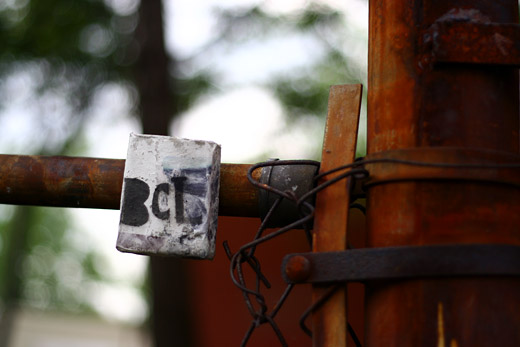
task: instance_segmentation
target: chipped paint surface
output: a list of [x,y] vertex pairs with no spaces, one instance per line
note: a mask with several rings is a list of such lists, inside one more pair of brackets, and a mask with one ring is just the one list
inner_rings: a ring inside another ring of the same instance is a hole
[[220,158],[220,146],[212,142],[190,140],[163,136],[131,134],[124,176],[123,191],[121,201],[121,215],[117,247],[119,251],[144,254],[210,259],[214,256],[218,211],[218,201]]

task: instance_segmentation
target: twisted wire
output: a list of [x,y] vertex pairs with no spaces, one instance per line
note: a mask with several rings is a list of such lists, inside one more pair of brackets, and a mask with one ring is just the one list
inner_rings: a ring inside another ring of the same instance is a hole
[[[286,288],[273,309],[269,311],[264,296],[261,292],[262,283],[268,290],[271,286],[261,269],[260,262],[255,255],[256,247],[293,229],[302,225],[310,244],[312,242],[309,222],[314,218],[314,207],[307,200],[322,190],[348,177],[356,179],[363,179],[369,177],[369,173],[363,166],[367,164],[384,163],[393,163],[416,166],[447,168],[476,168],[483,169],[520,168],[520,163],[499,164],[487,163],[450,163],[428,162],[387,158],[371,159],[360,159],[353,163],[341,166],[314,176],[315,183],[329,174],[345,171],[317,186],[298,198],[292,191],[281,191],[269,185],[256,181],[251,174],[261,167],[287,165],[312,165],[319,166],[318,162],[307,160],[278,160],[259,163],[252,166],[247,173],[247,177],[251,184],[258,188],[274,194],[278,196],[266,215],[252,241],[242,246],[236,253],[232,252],[227,242],[224,242],[224,248],[230,261],[230,273],[232,281],[241,291],[247,308],[253,319],[242,341],[241,346],[245,346],[256,328],[263,324],[269,324],[283,347],[288,345],[280,329],[274,320],[293,288],[293,284],[289,284]],[[269,221],[274,212],[279,206],[283,199],[290,201],[296,205],[301,218],[271,233],[264,235]],[[309,335],[313,335],[311,331],[305,323],[308,316],[320,308],[343,284],[332,286],[304,312],[300,320],[300,328]],[[245,280],[243,264],[247,264],[256,275],[254,287],[248,287]],[[347,329],[355,344],[359,347],[361,343],[352,327],[348,322]],[[366,212],[364,206],[354,202],[350,207]]]
[[[257,169],[268,166],[293,165],[312,165],[319,166],[318,162],[307,160],[277,160],[255,164],[249,170],[247,176],[250,182],[259,189],[265,190],[278,196],[263,220],[252,241],[241,246],[237,253],[232,252],[226,240],[224,244],[224,248],[230,261],[230,276],[235,286],[241,290],[244,301],[249,312],[253,319],[242,341],[241,346],[245,346],[256,328],[263,324],[269,324],[275,333],[282,347],[288,345],[279,327],[274,319],[292,290],[293,284],[288,285],[273,309],[269,311],[265,298],[261,291],[261,284],[270,289],[270,283],[262,272],[259,261],[255,254],[256,247],[302,225],[310,243],[310,222],[314,217],[314,206],[306,201],[320,191],[333,184],[348,177],[367,177],[369,172],[362,168],[351,169],[314,188],[300,197],[296,196],[292,191],[281,191],[269,185],[256,181],[251,174]],[[301,218],[271,233],[264,235],[265,230],[271,217],[283,199],[293,202],[299,211]],[[254,286],[248,286],[245,280],[243,264],[247,264],[256,276]]]

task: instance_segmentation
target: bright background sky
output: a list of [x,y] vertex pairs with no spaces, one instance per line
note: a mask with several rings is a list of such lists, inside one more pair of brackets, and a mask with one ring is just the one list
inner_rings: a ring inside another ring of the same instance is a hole
[[[222,162],[247,163],[263,154],[286,159],[306,159],[321,146],[325,118],[303,117],[286,130],[282,109],[270,91],[257,84],[273,74],[307,65],[312,59],[318,59],[321,53],[304,37],[281,37],[249,43],[232,51],[218,51],[198,62],[200,68],[210,66],[224,76],[216,85],[218,92],[204,99],[172,124],[172,134],[188,138],[211,140],[222,144]],[[88,247],[96,247],[103,258],[106,274],[116,280],[115,284],[93,285],[89,290],[90,301],[102,315],[109,319],[139,324],[146,316],[147,308],[143,298],[129,285],[143,280],[148,257],[119,253],[115,248],[120,211],[85,209],[74,209],[73,214],[76,226],[74,239]],[[166,47],[180,58],[192,55],[213,37],[216,24],[215,7],[234,8],[257,4],[267,11],[280,14],[295,11],[307,2],[300,0],[266,1],[244,0],[174,0],[165,2]],[[86,157],[125,158],[129,133],[140,129],[137,119],[130,116],[133,96],[125,89],[113,83],[100,89],[89,112],[89,120],[86,125]],[[0,148],[3,153],[22,154],[33,154],[43,141],[51,141],[37,133],[40,111],[27,102],[32,90],[34,72],[28,71],[3,82],[11,94],[2,96],[10,99],[9,106],[0,110]],[[368,24],[367,2],[362,0],[322,0],[327,4],[341,11],[348,25],[341,34],[345,47],[344,52],[353,59],[366,71]],[[46,122],[59,122],[60,98],[50,98],[45,105]],[[136,0],[108,0],[120,13],[136,7]]]

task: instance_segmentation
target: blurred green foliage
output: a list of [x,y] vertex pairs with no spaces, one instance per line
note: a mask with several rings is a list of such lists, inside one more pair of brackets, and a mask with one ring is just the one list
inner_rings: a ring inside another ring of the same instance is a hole
[[[97,89],[109,83],[117,83],[126,88],[135,90],[134,80],[135,64],[141,50],[135,32],[139,19],[136,6],[122,10],[115,9],[102,0],[6,0],[0,4],[0,82],[16,74],[30,71],[35,97],[49,95],[62,97],[67,107],[63,112],[64,124],[59,141],[51,141],[49,128],[41,127],[41,148],[32,154],[63,155],[74,153],[78,146],[83,125],[88,121],[88,108]],[[179,114],[196,104],[200,97],[214,91],[218,76],[210,69],[190,68],[196,65],[196,60],[217,46],[238,47],[246,42],[283,35],[307,35],[324,51],[322,58],[305,67],[286,71],[259,83],[276,94],[289,120],[303,116],[324,117],[326,113],[329,86],[333,84],[361,83],[364,77],[357,72],[358,68],[345,53],[336,36],[330,35],[348,24],[336,9],[310,2],[308,6],[298,11],[285,14],[273,14],[258,6],[229,11],[221,11],[218,15],[220,19],[216,37],[193,56],[178,60],[173,57],[169,76],[173,88],[174,114]],[[86,312],[91,312],[92,308],[82,296],[83,284],[92,281],[111,281],[99,271],[94,250],[80,247],[70,238],[72,223],[66,210],[29,207],[3,207],[0,210],[0,298],[3,309],[20,302],[42,308],[55,308]],[[0,96],[0,105],[9,101]],[[138,103],[136,99],[134,106],[138,115]],[[42,119],[48,115],[40,114]]]
[[[102,0],[82,1],[50,0],[43,1],[11,0],[0,6],[0,41],[4,44],[0,45],[0,71],[4,74],[9,73],[23,62],[31,62],[43,65],[44,78],[46,82],[44,88],[53,87],[53,82],[62,75],[66,75],[70,83],[74,82],[78,91],[82,91],[88,95],[97,85],[112,80],[118,80],[127,76],[131,70],[127,67],[136,59],[131,50],[133,30],[138,19],[135,13],[124,16],[115,14]],[[76,97],[83,96],[79,93]]]
[[18,206],[20,207],[3,207],[7,212],[9,218],[3,220],[2,249],[0,256],[0,275],[1,280],[0,297],[10,299],[3,304],[10,305],[15,304],[19,300],[30,306],[42,309],[64,309],[70,311],[92,312],[92,310],[82,292],[89,281],[104,280],[93,262],[95,251],[84,247],[80,247],[80,243],[71,241],[69,230],[71,226],[70,218],[65,209],[50,209],[39,207]]
[[[49,0],[47,1],[12,1],[5,4],[0,14],[1,22],[0,39],[4,43],[2,51],[2,61],[10,55],[17,60],[24,59],[34,59],[59,60],[70,63],[90,63],[94,57],[106,64],[111,60],[105,58],[115,51],[110,35],[120,34],[115,28],[111,28],[112,15],[102,1],[71,1]],[[88,39],[82,38],[93,30],[105,31],[102,35],[106,35],[106,43],[100,47],[88,47]],[[113,42],[119,42],[115,37]]]
[[[323,52],[321,57],[304,66],[300,66],[277,74],[261,84],[274,94],[283,108],[289,128],[299,117],[316,117],[325,118],[327,111],[329,89],[331,85],[342,84],[366,84],[367,74],[357,60],[347,53],[350,48],[345,46],[346,29],[350,25],[346,21],[345,16],[336,9],[321,3],[310,1],[304,8],[284,14],[273,14],[258,6],[239,10],[225,11],[220,12],[221,21],[219,38],[214,42],[236,46],[263,38],[269,38],[274,39],[280,36],[303,36],[309,38],[313,45],[309,47],[309,53],[315,50]],[[358,142],[357,156],[365,156],[365,134],[361,131]],[[355,43],[367,44],[362,33],[357,33]],[[366,111],[366,88],[364,88],[363,107]],[[314,160],[318,159],[322,149],[316,149]]]
[[[59,122],[44,122],[49,115],[42,112],[39,116],[42,121],[34,126],[39,128],[40,137],[32,139],[41,146],[32,154],[55,155],[73,154],[81,144],[81,132],[87,119],[88,109],[97,88],[109,83],[121,83],[131,89],[132,65],[137,55],[133,36],[138,17],[135,11],[119,15],[102,0],[71,1],[67,0],[8,0],[0,4],[0,81],[27,75],[23,82],[25,88],[32,90],[33,99],[28,101],[35,104],[44,102],[47,97],[60,98],[63,107],[54,111],[60,114]],[[5,345],[12,321],[10,317],[20,304],[43,309],[57,309],[78,312],[94,312],[87,288],[95,283],[112,281],[99,271],[100,259],[94,247],[89,247],[83,242],[74,239],[75,228],[67,209],[23,206],[0,206],[0,313],[2,318],[0,322],[1,344]],[[63,124],[57,130],[55,123]],[[10,101],[2,99],[2,104]]]

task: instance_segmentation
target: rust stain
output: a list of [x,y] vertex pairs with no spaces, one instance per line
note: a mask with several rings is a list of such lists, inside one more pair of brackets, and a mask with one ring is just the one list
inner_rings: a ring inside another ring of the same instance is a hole
[[[519,64],[520,48],[508,46],[508,40],[518,43],[518,1],[509,0],[499,3],[488,1],[459,2],[451,1],[371,0],[369,4],[369,58],[367,134],[368,157],[383,151],[411,149],[415,147],[456,148],[473,151],[483,149],[519,155],[519,107],[518,70],[506,64]],[[367,247],[378,247],[448,243],[494,243],[515,244],[520,239],[517,232],[520,221],[520,189],[502,184],[505,177],[516,179],[518,175],[487,171],[478,176],[472,176],[473,182],[463,181],[477,170],[469,170],[464,177],[432,177],[406,181],[391,181],[367,187]],[[366,346],[414,346],[425,339],[436,346],[519,345],[518,327],[520,323],[520,312],[509,308],[519,306],[519,283],[507,278],[488,282],[479,278],[471,281],[457,279],[419,280],[415,282],[367,283],[365,301]],[[417,68],[423,53],[438,53],[428,67]],[[499,287],[504,300],[497,300],[493,311],[485,299],[496,294]],[[450,302],[449,316],[444,317],[444,307],[436,305]],[[481,323],[490,326],[486,331],[474,331]],[[458,163],[471,159],[463,156],[455,159]],[[424,305],[431,305],[432,311],[421,310]],[[421,161],[435,160],[435,157],[421,157]],[[452,340],[451,332],[457,333],[457,340]],[[473,302],[471,313],[465,308]],[[407,175],[415,168],[406,168]],[[490,178],[481,182],[480,177]],[[492,313],[493,320],[486,319]]]
[[[26,205],[94,208],[119,209],[125,161],[116,159],[87,158],[83,157],[0,155],[0,203]],[[246,175],[250,165],[246,164],[221,164],[220,214],[229,216],[258,217],[258,192],[248,181]],[[260,170],[252,175],[255,179],[259,178]]]
[[437,309],[437,347],[445,347],[445,338],[444,323],[443,310],[443,306],[441,302],[438,302]]
[[[251,165],[247,164],[222,164],[220,174],[219,212],[219,215],[231,216],[258,217],[258,190],[247,180],[247,172]],[[253,178],[259,181],[261,170],[257,170],[253,172]]]
[[[324,172],[344,164],[353,162],[355,157],[362,90],[362,85],[340,85],[331,87],[329,99],[327,123],[324,141],[320,172]],[[346,180],[318,193],[316,203],[313,240],[313,252],[346,250],[349,201],[348,184]],[[345,347],[347,343],[347,333],[345,328],[347,324],[346,308],[346,290],[338,290],[313,316],[313,346],[320,347],[330,346]],[[313,286],[313,301],[317,300],[327,291],[327,287]],[[323,182],[334,177],[337,173],[323,178]],[[333,134],[339,129],[343,136],[339,137]]]

